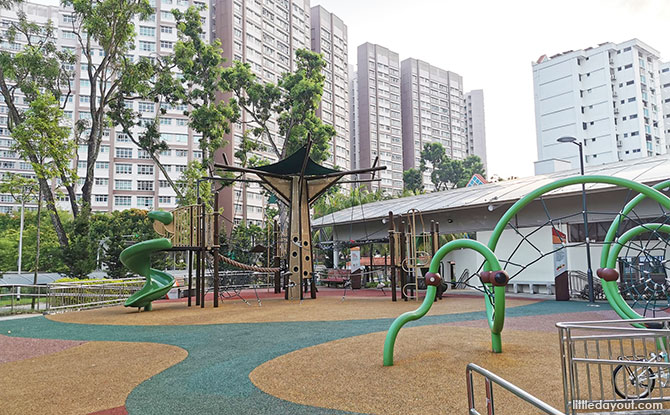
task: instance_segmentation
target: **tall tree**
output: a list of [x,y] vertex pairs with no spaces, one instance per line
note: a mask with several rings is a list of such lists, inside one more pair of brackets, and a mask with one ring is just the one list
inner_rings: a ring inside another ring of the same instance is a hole
[[[230,102],[231,108],[235,110],[235,121],[241,120],[242,111],[248,115],[244,127],[252,132],[253,136],[259,141],[266,140],[270,145],[272,151],[278,159],[282,159],[304,145],[310,137],[312,144],[310,155],[317,162],[323,162],[329,158],[330,142],[335,134],[335,128],[324,123],[315,115],[321,100],[325,78],[322,72],[325,62],[320,54],[300,48],[296,53],[296,72],[283,74],[276,85],[272,83],[265,83],[254,74],[247,63],[235,62],[223,71],[224,89],[231,91],[233,96]],[[279,128],[279,137],[272,134],[270,123],[275,115]]]
[[[80,57],[79,63],[72,52],[57,49],[53,25],[40,26],[28,21],[23,13],[19,11],[19,21],[11,26],[7,32],[7,40],[11,43],[19,37],[27,43],[22,47],[0,51],[0,91],[8,108],[9,128],[11,132],[25,120],[26,114],[17,100],[18,91],[24,96],[22,103],[32,103],[44,92],[49,92],[64,108],[72,91],[73,68],[75,63],[81,64],[82,70],[80,78],[90,84],[87,100],[90,106],[90,113],[80,115],[73,132],[75,144],[83,144],[88,149],[85,158],[86,170],[79,190],[76,174],[64,175],[58,178],[69,198],[70,206],[77,228],[77,234],[68,236],[54,202],[54,191],[46,179],[38,179],[62,248],[67,252],[76,253],[87,250],[88,243],[81,239],[88,227],[95,165],[99,153],[104,131],[110,127],[108,120],[109,104],[124,79],[123,75],[129,61],[126,57],[133,46],[135,34],[134,18],[147,19],[155,12],[148,0],[63,0],[63,6],[71,8],[71,32],[77,41],[77,52]],[[87,270],[74,267],[71,271],[78,274]],[[72,238],[79,246],[71,247]],[[85,263],[74,259],[72,263]]]
[[66,186],[73,186],[77,179],[76,171],[72,166],[72,160],[76,158],[77,144],[69,138],[69,128],[63,125],[63,112],[59,107],[55,97],[48,91],[43,93],[37,92],[28,109],[23,114],[23,121],[15,126],[12,131],[15,148],[21,157],[29,161],[39,183],[40,206],[42,196],[44,196],[57,235],[62,246],[68,246],[68,237],[63,226],[56,204],[51,185],[53,179],[59,179]]
[[[72,66],[76,60],[72,53],[58,50],[55,40],[55,29],[50,22],[44,26],[40,26],[27,20],[25,13],[18,11],[18,22],[11,23],[5,39],[11,44],[19,45],[16,41],[20,39],[26,42],[23,48],[17,47],[6,49],[0,49],[0,92],[8,109],[8,128],[13,135],[30,114],[21,104],[29,103],[29,109],[35,100],[41,112],[48,112],[44,105],[48,103],[48,95],[65,105],[71,93]],[[40,188],[50,210],[50,215],[61,246],[67,246],[68,239],[56,207],[54,194],[47,178],[38,178]],[[26,145],[23,150],[19,149],[23,157],[27,159],[34,165],[41,165],[40,157],[32,151],[32,146]],[[63,176],[59,177],[63,185],[73,187],[76,180],[63,169]],[[75,191],[70,192],[71,203],[76,207]],[[52,148],[53,153],[57,153],[57,148]],[[21,94],[24,100],[19,101]],[[33,121],[37,121],[34,116],[33,110]],[[30,128],[22,130],[29,132]]]
[[423,179],[423,175],[420,169],[412,168],[407,170],[403,173],[403,177],[404,189],[415,193],[424,191]]
[[445,150],[441,143],[432,142],[434,143],[426,143],[421,153],[420,170],[424,172],[430,169],[431,177],[431,181],[436,191],[438,191],[446,189],[449,182],[448,172],[449,168],[449,159],[447,158]]

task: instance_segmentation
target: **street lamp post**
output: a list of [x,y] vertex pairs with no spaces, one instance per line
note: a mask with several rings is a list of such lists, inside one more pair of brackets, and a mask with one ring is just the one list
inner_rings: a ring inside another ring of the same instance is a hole
[[[587,261],[587,279],[589,287],[589,303],[593,304],[595,302],[594,295],[594,284],[593,273],[591,263],[590,243],[588,225],[587,207],[586,200],[585,183],[582,183],[582,198],[583,218],[585,233],[585,238]],[[577,145],[579,149],[580,172],[583,177],[584,174],[583,144],[574,137],[568,136],[556,139],[559,143],[571,143]]]

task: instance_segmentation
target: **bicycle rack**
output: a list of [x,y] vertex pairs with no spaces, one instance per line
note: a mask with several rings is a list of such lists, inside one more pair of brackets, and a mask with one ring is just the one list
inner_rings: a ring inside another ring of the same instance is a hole
[[557,323],[560,339],[565,410],[566,414],[582,414],[598,408],[610,408],[618,413],[637,413],[670,414],[670,409],[653,408],[653,413],[640,410],[654,404],[665,408],[664,402],[670,402],[670,364],[667,351],[670,338],[670,317],[633,320],[621,320]]

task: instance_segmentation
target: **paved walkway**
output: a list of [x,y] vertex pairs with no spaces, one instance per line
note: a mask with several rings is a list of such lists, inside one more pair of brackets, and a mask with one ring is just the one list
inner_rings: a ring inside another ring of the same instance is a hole
[[[130,414],[172,414],[176,413],[215,414],[343,414],[344,412],[301,405],[278,399],[259,390],[249,381],[249,373],[259,365],[269,360],[298,349],[346,337],[387,330],[393,319],[315,322],[261,323],[173,326],[113,326],[58,323],[39,316],[28,319],[0,320],[0,334],[21,337],[86,341],[117,341],[162,343],[178,346],[188,351],[188,358],[142,383],[127,397],[126,408]],[[593,311],[586,303],[548,301],[506,310],[507,318]],[[485,318],[484,312],[475,312],[425,317],[406,326],[412,326],[480,320]],[[381,365],[381,346],[378,357]],[[605,304],[600,308],[610,308]]]

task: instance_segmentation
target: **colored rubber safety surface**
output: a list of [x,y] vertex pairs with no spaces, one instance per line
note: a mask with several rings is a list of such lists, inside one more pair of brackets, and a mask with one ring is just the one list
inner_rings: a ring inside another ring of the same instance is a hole
[[[89,341],[157,343],[174,346],[184,350],[189,354],[184,360],[152,376],[133,389],[126,399],[125,408],[130,414],[175,414],[179,413],[220,414],[341,414],[350,412],[295,403],[275,397],[258,389],[250,379],[251,372],[264,363],[291,352],[339,339],[386,331],[393,319],[336,321],[286,322],[167,326],[132,326],[71,324],[53,321],[43,317],[0,321],[0,334],[12,337]],[[584,303],[547,301],[507,309],[507,315],[513,321],[515,317],[550,316],[554,314],[590,311]],[[428,316],[418,321],[409,323],[408,328],[445,323],[458,324],[487,320],[484,311],[453,314]],[[382,364],[379,354],[382,344],[368,351],[370,359]],[[449,327],[443,327],[445,348],[449,343]],[[124,353],[118,352],[118,365],[124,365]],[[348,377],[347,372],[332,373],[332,377]],[[6,373],[4,367],[9,363],[0,364],[0,373]],[[123,413],[114,408],[99,408],[117,410],[107,413]],[[104,388],[96,393],[105,394]],[[126,344],[128,350],[134,346]],[[49,382],[48,375],[43,381]]]

